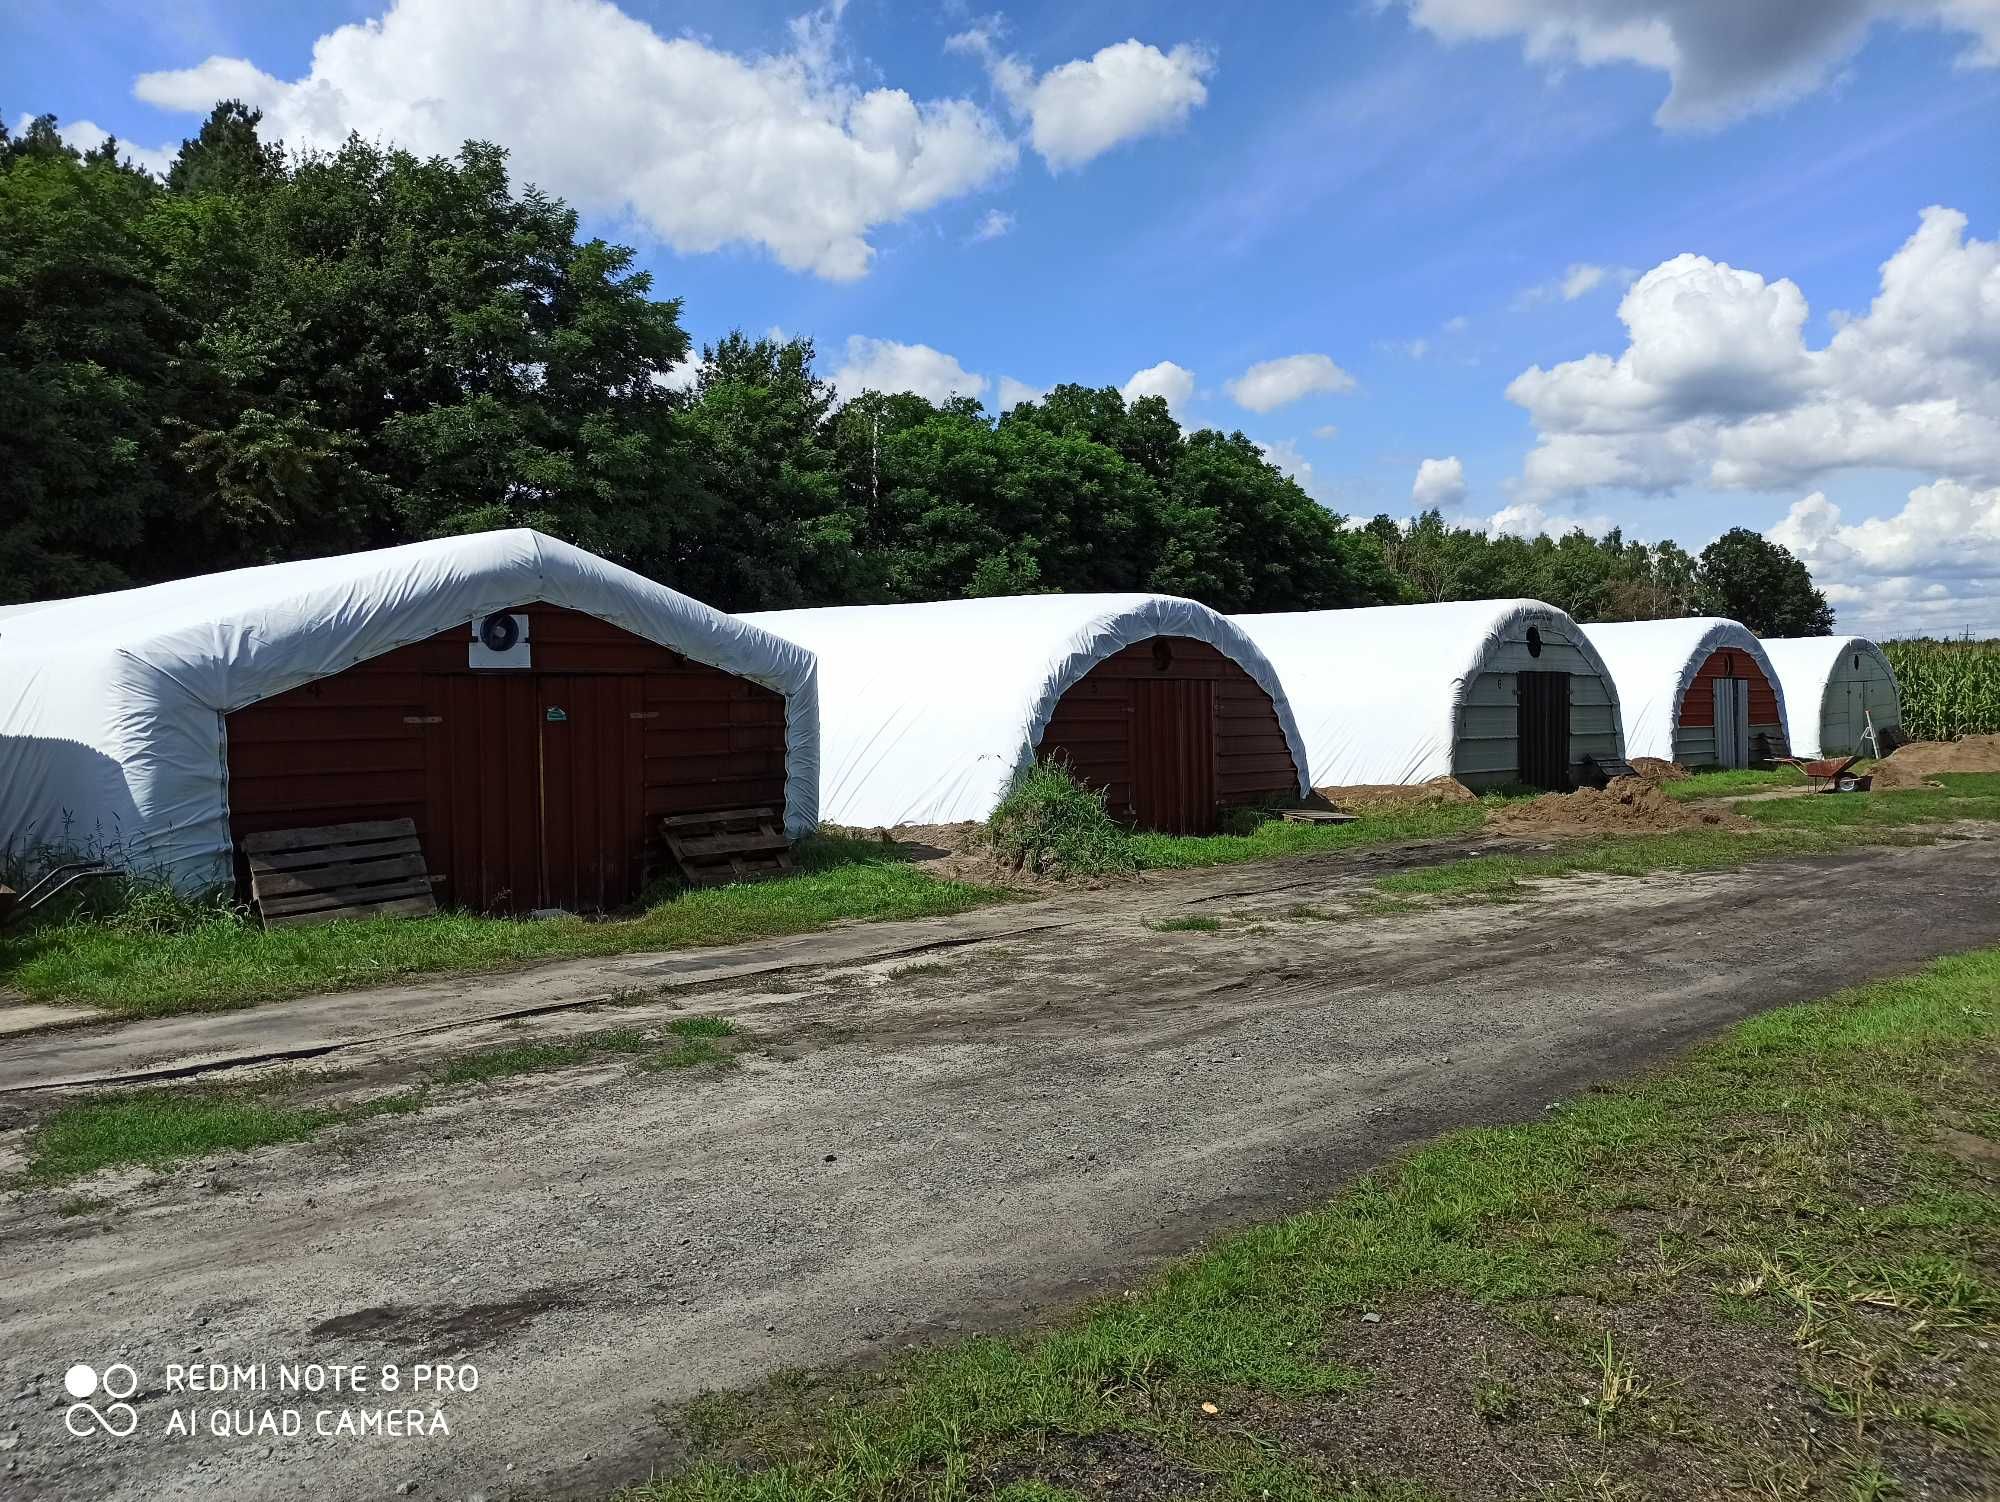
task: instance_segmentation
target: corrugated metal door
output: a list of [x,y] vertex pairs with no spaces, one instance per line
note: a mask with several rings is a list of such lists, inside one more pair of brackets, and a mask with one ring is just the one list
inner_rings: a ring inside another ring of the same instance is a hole
[[1749,718],[1748,709],[1749,687],[1747,680],[1735,678],[1718,678],[1713,680],[1715,745],[1718,764],[1725,768],[1743,768],[1749,765]]
[[1519,777],[1529,786],[1564,791],[1570,787],[1570,676],[1562,672],[1521,672],[1517,675]]
[[1134,812],[1138,827],[1175,834],[1210,833],[1217,823],[1215,688],[1212,681],[1197,679],[1143,679],[1134,681],[1134,717],[1131,748]]
[[538,675],[541,900],[537,905],[580,911],[615,908],[637,895],[642,870],[644,829],[642,728],[643,680],[639,675]]

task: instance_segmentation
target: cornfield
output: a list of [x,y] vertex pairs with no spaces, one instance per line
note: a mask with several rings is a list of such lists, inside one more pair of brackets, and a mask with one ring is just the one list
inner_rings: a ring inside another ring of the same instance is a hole
[[1881,645],[1897,676],[1900,693],[1902,728],[1907,736],[1926,740],[1949,739],[1964,735],[2000,732],[2000,640],[1974,641],[1919,639],[1883,641]]

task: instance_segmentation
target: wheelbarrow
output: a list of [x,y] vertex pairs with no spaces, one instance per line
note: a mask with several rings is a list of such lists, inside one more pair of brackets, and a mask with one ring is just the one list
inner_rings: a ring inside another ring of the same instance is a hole
[[1774,759],[1780,763],[1798,767],[1806,777],[1808,792],[1826,793],[1831,792],[1865,791],[1871,782],[1868,777],[1848,777],[1849,770],[1860,758],[1857,754],[1843,757],[1812,760],[1788,757]]
[[20,920],[64,891],[84,881],[121,874],[119,868],[100,862],[68,862],[52,868],[41,876],[25,893],[17,893],[11,888],[0,884],[0,930]]

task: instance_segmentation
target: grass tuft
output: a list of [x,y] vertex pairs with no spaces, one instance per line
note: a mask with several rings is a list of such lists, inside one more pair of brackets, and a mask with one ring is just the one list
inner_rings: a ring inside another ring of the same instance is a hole
[[1083,786],[1065,761],[1037,762],[1022,772],[986,822],[995,851],[1016,866],[1041,873],[1080,876],[1121,873],[1136,869],[1130,837],[1107,813],[1104,792]]

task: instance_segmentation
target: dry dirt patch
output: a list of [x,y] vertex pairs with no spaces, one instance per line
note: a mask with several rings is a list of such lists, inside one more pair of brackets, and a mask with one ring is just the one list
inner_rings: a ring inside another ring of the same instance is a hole
[[1332,786],[1314,789],[1315,795],[1341,811],[1351,812],[1413,805],[1469,803],[1477,801],[1477,794],[1451,776],[1443,776],[1415,785],[1383,784]]
[[2000,772],[2000,734],[1965,737],[1956,741],[1915,741],[1900,747],[1872,768],[1873,786],[1877,791],[1930,786],[1930,779],[1939,773],[1961,773]]
[[1568,793],[1553,793],[1504,808],[1490,816],[1490,826],[1499,832],[1538,835],[1618,835],[1642,833],[1672,833],[1705,828],[1739,830],[1751,828],[1748,821],[1736,816],[1701,809],[1669,799],[1654,784],[1640,778],[1620,778],[1603,789],[1581,789]]

